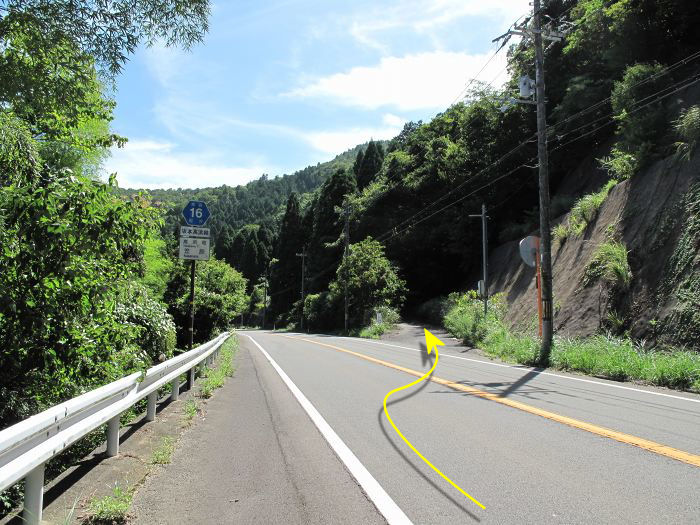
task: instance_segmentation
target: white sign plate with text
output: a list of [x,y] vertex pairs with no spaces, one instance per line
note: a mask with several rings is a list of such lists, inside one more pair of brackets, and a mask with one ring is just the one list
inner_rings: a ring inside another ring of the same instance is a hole
[[210,229],[201,227],[193,226],[181,226],[180,231],[180,237],[199,237],[210,238]]
[[180,237],[179,254],[179,258],[187,260],[209,260],[210,238]]

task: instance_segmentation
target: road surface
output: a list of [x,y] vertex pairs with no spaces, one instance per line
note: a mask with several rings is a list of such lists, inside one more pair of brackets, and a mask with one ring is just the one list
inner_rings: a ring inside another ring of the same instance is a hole
[[[156,496],[168,479],[151,479],[135,503],[139,517],[150,506],[143,522],[169,523],[166,506],[183,500],[179,514],[190,522],[328,523],[366,523],[407,520],[428,524],[451,523],[700,523],[700,396],[495,363],[469,354],[459,346],[441,347],[433,382],[425,382],[390,399],[389,411],[398,428],[435,466],[485,506],[483,510],[462,495],[420,460],[397,435],[383,414],[382,401],[387,391],[412,381],[433,365],[419,339],[393,343],[334,337],[253,331],[240,333],[242,367],[262,378],[257,384],[267,402],[246,407],[245,392],[191,434],[208,433],[199,446],[183,450],[160,475],[172,477],[173,489],[159,506]],[[177,480],[189,468],[200,481],[178,490]],[[318,417],[313,422],[297,399],[299,392]],[[237,450],[245,440],[254,440],[249,452]],[[222,455],[219,449],[228,441],[235,449]],[[347,446],[351,459],[338,454],[338,446]],[[217,511],[207,516],[197,514],[202,506]],[[241,465],[259,465],[258,469],[241,472]],[[356,469],[368,473],[358,483]],[[237,376],[230,384],[240,384],[244,378]],[[245,489],[259,480],[254,491]],[[250,399],[261,397],[251,389]],[[242,503],[246,513],[235,509]]]

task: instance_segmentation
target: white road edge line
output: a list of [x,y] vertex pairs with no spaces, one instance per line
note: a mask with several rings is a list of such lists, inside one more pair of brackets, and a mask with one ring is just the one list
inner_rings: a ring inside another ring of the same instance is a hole
[[[691,402],[700,403],[700,399],[696,399],[630,387],[612,384],[605,382],[592,380],[564,375],[548,372],[540,372],[539,375],[549,376],[576,381],[588,383],[653,395],[671,398]],[[473,362],[486,365],[523,370],[531,371],[536,369],[531,367],[510,365],[451,355],[442,351],[441,356],[446,357]],[[414,351],[415,352],[420,352],[420,350],[408,347],[364,339],[360,341],[356,338],[346,337],[337,337],[341,339],[351,340],[356,342],[364,342]]]
[[411,521],[364,466],[321,415],[313,405],[280,367],[255,339],[248,334],[244,334],[253,342],[271,364],[316,426],[319,431],[345,466],[389,524],[401,524],[412,525]]

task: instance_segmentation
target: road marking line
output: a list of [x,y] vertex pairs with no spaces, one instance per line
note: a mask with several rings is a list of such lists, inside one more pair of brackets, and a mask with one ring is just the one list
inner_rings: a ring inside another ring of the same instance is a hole
[[[396,393],[411,387],[419,383],[425,379],[428,379],[435,369],[438,363],[439,358],[439,354],[437,346],[435,346],[435,359],[431,368],[415,381],[393,389],[387,393],[383,400],[383,404],[384,412],[388,420],[396,432],[413,451],[416,454],[429,466],[443,478],[470,500],[483,509],[486,507],[473,497],[437,468],[420,452],[416,448],[403,434],[391,418],[387,406],[387,401],[389,397]],[[440,340],[439,344],[443,344]],[[427,352],[430,353],[430,348]]]
[[[570,380],[588,383],[637,392],[647,394],[671,398],[691,402],[700,403],[700,399],[696,399],[675,395],[657,392],[599,381],[575,377],[549,372],[539,372],[538,375],[549,376]],[[497,363],[476,359],[459,356],[455,356],[443,353],[443,357],[445,357],[473,362],[492,366],[531,371],[536,370],[535,368],[521,365],[513,365]],[[421,352],[414,348],[368,340],[362,342],[403,349],[410,350],[414,352]],[[358,341],[354,338],[338,337],[344,339]]]
[[[438,377],[432,376],[431,381],[455,390],[471,394],[535,415],[604,437],[637,447],[663,456],[695,466],[700,468],[700,456],[645,439],[558,414],[538,408],[488,392]],[[418,377],[422,377],[423,373],[351,350],[301,337],[293,337],[279,334],[283,337],[305,341],[316,345],[323,346],[361,358]]]
[[322,435],[342,462],[389,524],[401,524],[412,525],[411,521],[370,473],[337,434],[318,411],[269,354],[249,334],[244,334],[253,342],[269,362],[306,412]]

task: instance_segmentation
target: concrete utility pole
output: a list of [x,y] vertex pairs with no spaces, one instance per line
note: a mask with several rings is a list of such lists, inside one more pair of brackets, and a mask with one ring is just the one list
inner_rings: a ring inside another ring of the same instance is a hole
[[[539,184],[540,235],[540,267],[541,277],[540,281],[542,316],[542,338],[539,361],[544,367],[549,363],[553,334],[553,307],[550,205],[546,115],[543,39],[557,42],[562,40],[574,25],[564,22],[557,22],[563,27],[555,29],[552,22],[543,30],[541,0],[533,0],[533,16],[495,40],[505,39],[504,45],[513,34],[523,37],[522,46],[532,40],[535,48],[535,69],[536,77],[534,82],[526,75],[520,79],[520,99],[511,98],[507,103],[522,103],[536,105],[537,113]],[[534,94],[535,100],[530,99]]]
[[[267,297],[267,292],[268,280],[267,273],[266,275],[263,282],[264,286],[264,295],[263,308],[262,327],[263,331],[265,328],[266,313]],[[269,264],[268,266],[268,274],[269,272]]]
[[306,252],[304,246],[301,253],[296,253],[296,256],[302,258],[301,286],[301,297],[300,320],[300,330],[303,331],[304,309],[305,292],[304,288],[305,282],[305,264]]
[[542,41],[541,16],[540,0],[533,0],[534,18],[534,31],[535,63],[536,75],[535,82],[536,94],[539,172],[540,237],[542,306],[543,310],[542,322],[543,329],[539,363],[544,366],[548,365],[551,349],[553,334],[553,286],[551,248],[550,202],[547,139],[545,86],[544,71],[544,54]]
[[[346,198],[344,205],[345,221],[344,232],[345,244],[343,260],[345,261],[349,253],[349,217],[350,213],[349,202]],[[344,281],[344,294],[345,298],[344,307],[344,332],[346,336],[348,333],[348,296],[347,277]]]
[[488,217],[486,213],[486,204],[482,203],[482,214],[477,214],[469,215],[470,218],[482,218],[482,238],[483,260],[482,264],[483,268],[483,290],[484,314],[487,314],[488,310],[488,299],[489,295],[488,278],[488,250],[487,227],[487,221]]

